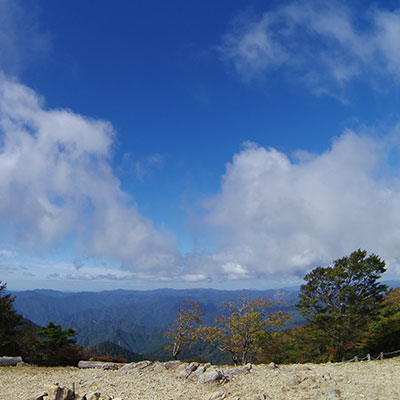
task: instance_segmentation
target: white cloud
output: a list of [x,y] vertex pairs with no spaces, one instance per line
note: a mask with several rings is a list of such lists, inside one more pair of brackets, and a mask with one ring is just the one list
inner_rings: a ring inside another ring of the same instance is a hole
[[0,271],[5,272],[12,273],[16,271],[18,269],[15,266],[11,265],[0,265]]
[[8,258],[12,258],[16,256],[18,254],[14,252],[9,250],[2,249],[1,251],[0,249],[0,257]]
[[255,22],[251,21],[245,21],[241,18],[235,21],[233,31],[225,34],[222,39],[222,44],[219,49],[225,58],[233,60],[237,70],[243,77],[248,78],[260,71],[283,64],[288,61],[289,55],[283,46],[270,34],[266,34],[271,28],[273,21],[270,14],[265,14],[261,19]]
[[47,276],[47,278],[59,280],[76,281],[76,280],[83,281],[120,281],[133,280],[137,277],[133,274],[125,274],[111,273],[95,275],[87,274],[79,274],[61,273],[63,274],[57,273],[52,273]]
[[400,187],[395,178],[386,175],[389,150],[393,151],[393,141],[377,140],[350,132],[346,132],[332,143],[332,148],[322,154],[303,157],[296,162],[291,161],[286,155],[272,148],[265,148],[249,143],[227,165],[220,192],[207,202],[208,213],[200,220],[207,233],[218,240],[217,249],[209,254],[187,256],[187,261],[200,273],[228,279],[264,278],[294,275],[303,276],[305,272],[319,265],[325,265],[359,248],[364,248],[379,255],[388,261],[392,272],[400,272]]
[[8,240],[14,239],[29,245],[47,247],[73,234],[82,249],[87,249],[89,255],[119,261],[129,268],[144,271],[155,270],[166,275],[176,270],[179,258],[174,235],[167,230],[159,231],[153,226],[152,222],[141,215],[135,205],[130,204],[130,199],[120,188],[120,182],[113,173],[110,163],[114,134],[111,124],[105,121],[93,120],[67,110],[49,110],[44,107],[44,101],[34,91],[0,74],[0,217],[7,229],[3,226],[2,233],[7,235]]
[[0,69],[10,74],[18,74],[29,65],[49,53],[51,46],[51,41],[48,33],[41,30],[38,23],[38,8],[33,4],[28,4],[19,0],[0,0]]
[[206,280],[208,277],[204,274],[185,274],[181,277],[184,282],[197,282]]
[[316,93],[329,93],[343,87],[346,83],[355,78],[371,80],[385,76],[394,77],[399,83],[400,75],[400,45],[398,39],[400,32],[400,9],[392,11],[375,8],[358,10],[350,8],[346,3],[339,1],[318,1],[308,0],[303,2],[295,1],[284,4],[259,16],[243,16],[235,21],[231,30],[224,35],[219,50],[224,58],[232,63],[239,74],[246,79],[266,74],[272,69],[284,68],[305,80],[312,86]]
[[154,171],[162,168],[164,164],[165,158],[164,156],[158,153],[151,154],[146,157],[142,157],[138,159],[135,159],[133,153],[124,153],[123,158],[122,165],[118,168],[125,173],[127,172],[133,175],[136,179],[142,180],[150,176]]

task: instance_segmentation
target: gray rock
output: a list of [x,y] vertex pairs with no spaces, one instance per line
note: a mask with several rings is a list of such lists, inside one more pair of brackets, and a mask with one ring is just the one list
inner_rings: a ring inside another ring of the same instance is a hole
[[23,361],[21,357],[14,357],[2,356],[4,357],[0,357],[0,366],[15,366],[19,363]]
[[215,391],[217,392],[213,392],[208,398],[208,400],[221,400],[225,399],[226,395],[223,391]]
[[152,371],[157,372],[161,372],[166,371],[165,365],[162,363],[156,362],[154,366],[152,367]]
[[16,366],[18,367],[29,366],[29,364],[24,362],[25,361],[20,361],[22,362],[18,362]]
[[48,393],[47,392],[43,392],[42,394],[35,396],[29,399],[30,400],[45,400],[44,398],[48,396]]
[[78,367],[83,369],[86,368],[101,368],[105,370],[116,370],[121,368],[126,364],[118,363],[107,362],[97,361],[79,361],[78,366]]
[[71,389],[59,386],[58,384],[54,384],[46,387],[45,390],[48,394],[46,400],[75,400],[76,398],[75,394],[74,393]]
[[206,365],[201,365],[193,372],[192,372],[188,378],[190,380],[195,380],[199,378],[207,369],[211,364],[204,364]]
[[218,381],[225,377],[224,376],[222,372],[213,368],[209,368],[204,374],[199,377],[198,382],[203,384]]
[[173,360],[175,361],[168,361],[164,363],[164,367],[168,370],[172,370],[176,369],[183,364],[182,362],[178,360]]
[[87,395],[85,395],[86,399],[87,400],[99,400],[99,399],[101,395],[102,394],[98,392],[94,392],[92,393],[91,393]]
[[121,375],[129,373],[136,370],[141,370],[153,364],[153,362],[146,360],[145,361],[141,361],[136,363],[132,363],[126,364],[121,368],[119,370],[116,374]]
[[227,378],[232,378],[239,375],[246,373],[249,373],[252,368],[252,364],[248,363],[250,364],[246,364],[245,366],[232,368],[228,370],[224,370],[223,373]]
[[283,387],[286,388],[290,388],[294,386],[298,385],[302,382],[303,378],[298,375],[294,375],[296,376],[293,376],[285,382]]
[[186,366],[186,364],[182,370],[175,376],[178,378],[188,378],[192,372],[196,370],[198,368],[199,364],[200,363],[194,362],[193,362]]
[[122,368],[123,366],[123,364],[119,363],[104,363],[102,367],[103,370],[118,370]]
[[341,399],[341,393],[339,389],[328,388],[325,392],[326,395],[329,400],[337,400]]

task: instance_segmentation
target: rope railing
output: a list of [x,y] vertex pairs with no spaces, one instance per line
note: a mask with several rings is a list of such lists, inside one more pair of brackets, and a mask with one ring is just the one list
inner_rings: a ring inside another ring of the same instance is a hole
[[382,360],[385,358],[390,358],[400,354],[400,350],[396,350],[398,351],[387,352],[387,353],[382,352],[376,357],[374,357],[369,354],[362,358],[360,358],[357,356],[350,360],[344,361],[342,362],[346,363],[363,361]]

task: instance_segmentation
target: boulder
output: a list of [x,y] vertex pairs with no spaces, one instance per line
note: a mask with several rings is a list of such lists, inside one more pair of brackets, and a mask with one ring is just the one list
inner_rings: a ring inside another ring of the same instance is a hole
[[198,366],[196,370],[190,374],[191,375],[187,378],[190,380],[195,380],[199,378],[211,365],[212,364],[208,363],[203,365]]
[[146,361],[141,361],[136,363],[132,363],[126,364],[122,366],[117,373],[117,374],[121,375],[125,374],[138,370],[142,370],[154,364],[153,363],[152,361],[144,360]]
[[0,366],[17,366],[17,364],[22,362],[22,358],[18,356],[19,357],[15,357],[3,356],[4,357],[0,357]]
[[221,371],[214,368],[208,368],[206,372],[199,377],[198,382],[203,384],[213,382],[218,381],[224,378],[226,378]]
[[114,399],[106,394],[102,394],[96,391],[87,393],[81,396],[71,389],[62,387],[58,383],[45,387],[46,391],[39,395],[31,398],[28,400],[112,400]]
[[172,369],[172,370],[176,369],[183,364],[182,361],[176,360],[172,361],[168,361],[164,363],[164,367],[168,370]]
[[179,367],[180,372],[175,376],[178,378],[188,378],[191,374],[194,371],[198,368],[199,364],[200,363],[194,362],[193,362],[188,365],[184,364],[180,369]]
[[45,392],[47,392],[47,395],[46,400],[75,400],[76,398],[75,393],[71,389],[59,386],[58,384],[56,384],[45,387]]
[[232,378],[245,373],[249,373],[252,368],[252,364],[249,363],[244,366],[240,367],[237,367],[226,370],[223,371],[224,376],[228,378]]

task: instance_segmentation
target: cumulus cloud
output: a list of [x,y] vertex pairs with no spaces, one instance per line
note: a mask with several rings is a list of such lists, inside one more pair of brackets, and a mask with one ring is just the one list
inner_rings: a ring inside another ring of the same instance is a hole
[[42,98],[25,86],[0,74],[0,217],[3,223],[2,235],[12,236],[22,243],[45,248],[72,235],[90,255],[119,261],[129,268],[146,271],[155,270],[161,273],[168,274],[175,270],[178,263],[177,245],[173,234],[166,230],[157,230],[149,220],[142,216],[126,194],[121,190],[119,180],[114,174],[110,165],[114,133],[110,123],[85,117],[68,110],[47,110]]
[[318,1],[308,0],[287,3],[260,15],[243,14],[234,21],[231,28],[222,38],[219,50],[223,57],[234,65],[237,72],[245,79],[250,79],[267,73],[277,68],[284,68],[308,82],[317,93],[326,92],[341,87],[354,78],[370,80],[386,76],[400,80],[400,47],[398,39],[400,32],[400,9],[390,11],[377,8],[372,8],[360,10],[352,8],[342,1]]
[[188,255],[188,262],[204,274],[232,279],[263,278],[286,276],[304,276],[305,272],[319,265],[325,265],[359,248],[376,253],[388,261],[392,271],[400,272],[400,249],[398,245],[400,238],[400,189],[397,179],[386,175],[390,151],[393,151],[393,141],[388,139],[380,141],[351,132],[346,132],[332,143],[332,147],[323,154],[303,156],[295,161],[273,148],[265,148],[249,142],[227,165],[220,192],[206,203],[207,214],[201,219],[204,231],[218,242],[216,250],[208,254]]

